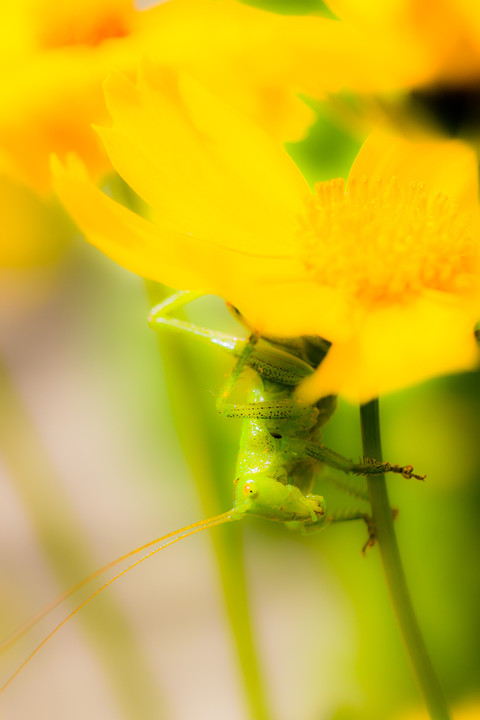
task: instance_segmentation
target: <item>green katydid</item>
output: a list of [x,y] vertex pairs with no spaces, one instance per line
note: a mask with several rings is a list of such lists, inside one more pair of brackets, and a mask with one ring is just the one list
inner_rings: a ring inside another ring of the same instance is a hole
[[[149,317],[150,326],[156,330],[164,328],[188,334],[224,350],[236,359],[236,363],[216,403],[221,415],[243,419],[234,489],[234,505],[227,512],[167,534],[129,552],[83,579],[55,600],[0,645],[0,653],[59,604],[109,569],[146,549],[150,551],[102,585],[63,620],[41,643],[0,689],[1,693],[51,637],[90,600],[128,571],[162,549],[194,533],[252,515],[283,523],[297,524],[304,533],[316,532],[333,523],[360,519],[367,523],[369,535],[363,549],[374,543],[374,529],[367,513],[359,509],[336,513],[328,511],[323,496],[311,493],[313,484],[323,465],[355,475],[377,475],[390,472],[409,478],[425,479],[413,473],[412,465],[401,466],[365,459],[357,463],[343,457],[321,444],[321,431],[336,409],[336,398],[332,396],[322,398],[313,405],[302,405],[296,400],[295,387],[315,370],[328,352],[329,343],[318,337],[285,339],[262,336],[251,333],[247,340],[200,327],[176,318],[171,315],[199,296],[195,293],[179,292],[154,308]],[[230,404],[231,395],[241,376],[248,368],[251,376],[248,403]],[[341,488],[365,500],[369,499],[362,491],[337,481]],[[237,310],[231,308],[241,323],[246,324]]]
[[[238,360],[217,402],[217,408],[222,415],[244,419],[241,436],[235,483],[234,505],[224,522],[238,519],[250,514],[285,523],[294,521],[300,524],[303,532],[317,531],[333,522],[360,519],[366,521],[372,533],[370,521],[365,512],[355,511],[338,515],[327,512],[324,497],[310,493],[322,464],[356,475],[379,475],[387,472],[400,473],[405,477],[423,480],[424,476],[414,475],[412,465],[402,466],[368,460],[356,463],[325,447],[320,441],[322,429],[335,410],[337,399],[333,396],[323,397],[314,405],[302,405],[296,400],[295,387],[316,369],[328,352],[329,343],[318,337],[291,339],[259,337],[253,332],[247,340],[202,328],[172,317],[172,313],[199,296],[195,293],[179,292],[154,308],[148,321],[154,329],[167,328],[190,334],[222,348]],[[232,404],[228,402],[235,385],[246,367],[254,371],[247,404]],[[351,488],[351,492],[367,499],[362,493]],[[239,312],[232,308],[240,321],[245,323]]]

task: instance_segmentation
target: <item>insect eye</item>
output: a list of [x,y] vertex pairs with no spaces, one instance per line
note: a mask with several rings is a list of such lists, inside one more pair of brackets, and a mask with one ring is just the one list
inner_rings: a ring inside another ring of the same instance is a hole
[[249,497],[254,498],[258,495],[258,491],[257,484],[253,481],[248,481],[244,486],[243,491],[245,496]]

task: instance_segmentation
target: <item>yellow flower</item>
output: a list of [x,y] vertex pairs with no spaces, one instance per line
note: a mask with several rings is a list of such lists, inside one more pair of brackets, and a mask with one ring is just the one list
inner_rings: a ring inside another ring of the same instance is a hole
[[105,91],[114,126],[99,131],[115,169],[153,210],[148,220],[113,201],[90,183],[78,161],[71,159],[66,169],[57,164],[57,191],[88,239],[116,261],[136,273],[174,287],[218,294],[235,305],[257,331],[274,336],[320,335],[333,343],[326,360],[302,389],[307,398],[338,392],[355,402],[432,377],[473,367],[478,358],[472,329],[480,313],[479,251],[476,163],[474,152],[460,141],[412,142],[377,131],[366,141],[354,163],[346,185],[342,180],[320,183],[313,194],[292,160],[263,130],[187,76],[178,76],[146,66],[137,86],[119,75],[112,76]]
[[[234,3],[211,0],[174,0],[142,12],[135,10],[132,0],[18,0],[4,3],[0,12],[0,57],[4,69],[0,102],[0,170],[42,192],[50,187],[49,156],[52,151],[62,158],[72,150],[80,156],[95,178],[112,168],[101,143],[91,127],[92,123],[102,124],[108,121],[103,95],[102,84],[109,70],[114,68],[134,78],[140,54],[149,53],[165,64],[188,70],[214,86],[215,91],[236,100],[238,106],[285,139],[297,137],[312,118],[312,111],[298,99],[290,86],[284,88],[276,70],[268,60],[266,35],[274,33],[278,23],[266,13]],[[285,31],[287,18],[277,18]]]

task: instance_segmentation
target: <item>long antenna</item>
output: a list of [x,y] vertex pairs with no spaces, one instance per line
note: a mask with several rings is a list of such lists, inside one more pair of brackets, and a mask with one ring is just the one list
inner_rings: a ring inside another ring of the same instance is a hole
[[202,523],[195,523],[195,524],[187,526],[181,530],[177,530],[164,536],[155,539],[145,544],[134,549],[110,562],[76,583],[69,589],[60,595],[45,607],[24,623],[0,643],[0,654],[2,654],[13,644],[38,622],[76,592],[94,580],[108,570],[127,559],[158,543],[175,536],[180,532],[187,531]]
[[149,542],[112,561],[79,582],[52,602],[29,621],[23,625],[3,642],[0,648],[3,651],[35,624],[63,601],[107,570],[128,558],[160,542],[160,546],[151,551],[130,565],[101,586],[76,608],[46,636],[43,640],[0,688],[0,695],[4,691],[47,642],[75,615],[96,596],[110,585],[135,567],[161,550],[191,535],[214,526],[241,519],[242,515],[237,514],[234,510],[230,511],[190,525]]

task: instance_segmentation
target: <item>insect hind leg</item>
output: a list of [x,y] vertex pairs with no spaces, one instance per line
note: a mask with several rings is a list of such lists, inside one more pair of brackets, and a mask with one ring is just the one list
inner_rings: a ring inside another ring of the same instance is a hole
[[243,338],[199,326],[171,316],[171,315],[205,294],[188,291],[182,291],[172,295],[153,308],[149,316],[149,324],[152,329],[158,331],[164,328],[192,336],[208,344],[219,347],[238,360],[226,389],[229,396],[246,364],[262,376],[288,386],[295,385],[304,377],[310,373],[311,369],[307,364],[285,352],[274,348],[267,342],[256,344],[261,337],[254,332],[247,340]]
[[165,328],[178,332],[192,335],[198,339],[220,347],[231,354],[237,356],[242,352],[241,348],[245,344],[245,340],[241,338],[199,326],[177,318],[171,317],[171,314],[181,309],[186,305],[204,295],[201,293],[186,291],[181,291],[169,297],[152,309],[148,319],[149,325],[156,331]]

